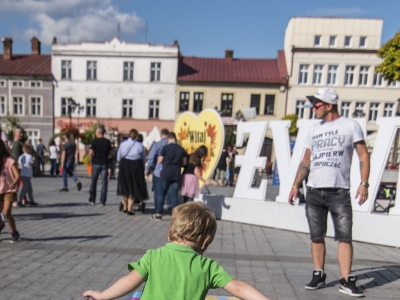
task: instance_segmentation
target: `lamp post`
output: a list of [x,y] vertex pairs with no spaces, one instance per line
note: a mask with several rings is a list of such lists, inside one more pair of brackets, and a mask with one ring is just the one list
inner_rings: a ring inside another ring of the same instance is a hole
[[79,134],[79,120],[81,111],[85,108],[83,107],[85,106],[81,105],[71,98],[68,99],[69,113],[70,123],[70,127],[72,127],[72,114],[73,112],[77,112],[78,114],[78,121],[77,125],[78,133],[78,151],[77,155],[78,163],[80,162],[80,156],[79,145],[80,141]]

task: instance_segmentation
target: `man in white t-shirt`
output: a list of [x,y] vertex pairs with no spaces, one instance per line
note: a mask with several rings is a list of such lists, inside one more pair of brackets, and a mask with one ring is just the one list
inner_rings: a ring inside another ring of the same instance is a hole
[[39,205],[34,200],[32,187],[31,180],[32,177],[34,160],[31,154],[31,146],[28,144],[23,144],[23,153],[18,160],[18,164],[21,170],[21,177],[23,184],[23,186],[20,192],[18,199],[18,207],[25,207],[21,200],[28,194],[29,200],[29,205],[34,206]]
[[356,150],[360,160],[361,183],[355,196],[359,200],[357,204],[361,205],[368,199],[368,180],[370,167],[369,156],[365,143],[363,133],[360,126],[356,121],[342,117],[338,113],[338,95],[334,89],[324,87],[319,89],[315,95],[306,97],[313,102],[313,109],[317,119],[322,120],[310,128],[305,145],[306,149],[304,157],[301,162],[288,201],[293,206],[298,194],[298,186],[307,178],[306,214],[310,230],[311,248],[314,266],[313,277],[310,283],[304,287],[308,290],[315,290],[325,285],[326,275],[324,271],[325,255],[326,251],[324,239],[326,234],[327,224],[327,213],[331,212],[335,233],[335,240],[339,242],[338,251],[338,259],[341,275],[339,291],[350,296],[359,297],[363,296],[363,292],[358,289],[356,285],[357,277],[351,275],[351,269],[353,252],[352,243],[352,210],[349,190],[350,186],[350,168],[354,149]]

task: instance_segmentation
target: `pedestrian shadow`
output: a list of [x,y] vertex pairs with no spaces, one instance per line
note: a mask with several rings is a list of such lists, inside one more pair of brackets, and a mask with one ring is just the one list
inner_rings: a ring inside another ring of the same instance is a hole
[[[400,279],[400,265],[388,265],[386,266],[372,267],[368,267],[361,269],[353,269],[353,274],[357,275],[358,282],[368,280],[366,283],[357,285],[363,290],[367,290],[386,285],[396,281]],[[338,285],[338,280],[334,280],[326,284],[326,287],[332,287]]]
[[65,236],[42,238],[27,238],[23,237],[20,239],[23,243],[24,241],[28,242],[37,242],[52,241],[71,240],[79,240],[82,242],[97,240],[106,238],[113,237],[112,235],[94,235],[90,236]]
[[40,207],[46,208],[57,207],[71,207],[84,206],[88,206],[88,203],[54,203],[52,204],[40,204]]
[[231,206],[226,204],[225,201],[226,196],[225,195],[207,194],[203,194],[202,200],[207,206],[207,207],[211,208],[214,212],[216,219],[220,220],[222,215],[222,209],[226,209],[229,210]]
[[17,214],[13,215],[18,219],[18,221],[38,220],[53,219],[62,219],[77,218],[86,217],[84,218],[90,217],[94,217],[104,215],[104,213],[83,214],[79,214],[61,213],[32,213],[28,214]]

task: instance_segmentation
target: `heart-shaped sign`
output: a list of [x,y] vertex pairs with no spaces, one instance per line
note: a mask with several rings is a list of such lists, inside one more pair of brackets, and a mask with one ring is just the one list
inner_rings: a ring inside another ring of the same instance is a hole
[[[222,120],[218,112],[213,109],[205,109],[197,116],[191,112],[184,112],[175,123],[174,131],[177,137],[179,144],[190,154],[194,153],[200,146],[205,145],[208,150],[208,154],[202,166],[201,173],[204,179],[208,179],[213,173],[219,160],[222,150],[225,136],[225,132]],[[199,180],[199,188],[201,189],[205,183]]]

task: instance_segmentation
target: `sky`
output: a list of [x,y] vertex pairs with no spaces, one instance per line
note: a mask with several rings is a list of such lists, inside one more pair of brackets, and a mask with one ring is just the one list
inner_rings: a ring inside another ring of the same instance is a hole
[[30,53],[30,39],[35,35],[42,43],[42,54],[51,54],[51,42],[54,36],[60,43],[88,41],[106,41],[115,36],[127,42],[147,42],[153,44],[173,44],[174,40],[178,40],[182,54],[186,56],[211,57],[223,57],[226,49],[233,49],[235,58],[276,58],[278,50],[283,49],[285,29],[291,17],[339,17],[378,18],[383,19],[382,43],[393,37],[400,28],[400,0],[373,1],[369,0],[254,0],[204,0],[200,1],[184,0],[6,0],[0,0],[0,37],[13,37],[13,53]]

